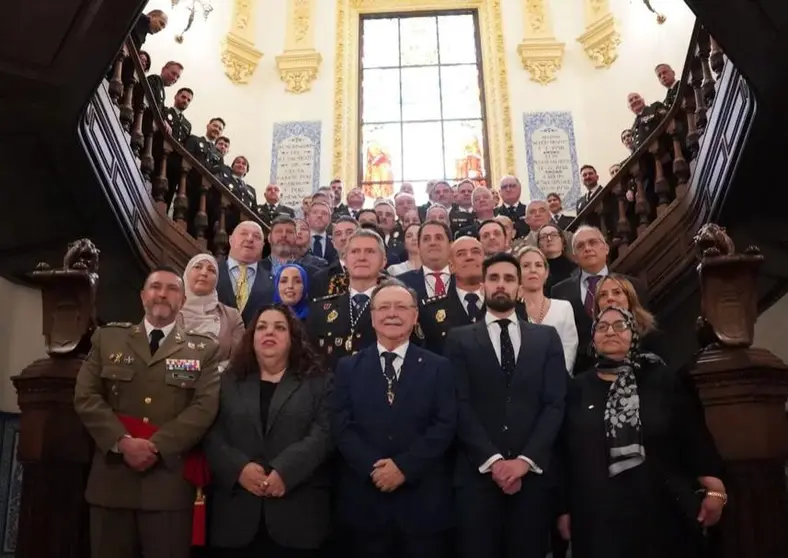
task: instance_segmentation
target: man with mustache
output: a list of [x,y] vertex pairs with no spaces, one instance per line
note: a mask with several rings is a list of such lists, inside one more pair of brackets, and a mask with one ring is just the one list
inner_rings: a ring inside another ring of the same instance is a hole
[[504,252],[486,258],[482,265],[482,282],[487,312],[483,319],[471,325],[457,328],[449,332],[444,351],[455,372],[459,405],[458,422],[458,447],[455,474],[458,546],[462,558],[544,558],[553,514],[550,509],[552,480],[551,459],[563,418],[568,375],[560,339],[554,328],[535,324],[519,319],[515,311],[521,280],[521,270],[517,258]]
[[453,519],[451,471],[448,451],[455,437],[457,413],[453,374],[448,360],[415,346],[409,339],[418,319],[418,298],[416,292],[395,279],[382,282],[371,294],[371,314],[376,343],[339,361],[332,401],[332,430],[340,455],[340,478],[338,496],[338,519],[352,534],[353,556],[360,558],[404,558],[419,557],[442,558],[447,556],[447,534]]
[[148,275],[141,293],[145,316],[141,324],[111,323],[94,333],[91,351],[76,379],[74,406],[96,446],[85,496],[90,506],[91,554],[94,558],[133,558],[137,547],[144,556],[170,556],[174,558],[188,558],[192,542],[193,508],[196,494],[195,485],[202,486],[209,480],[191,477],[195,462],[187,458],[211,425],[218,410],[219,378],[217,367],[217,346],[209,336],[186,331],[175,320],[184,301],[184,287],[180,274],[170,268],[158,268]]

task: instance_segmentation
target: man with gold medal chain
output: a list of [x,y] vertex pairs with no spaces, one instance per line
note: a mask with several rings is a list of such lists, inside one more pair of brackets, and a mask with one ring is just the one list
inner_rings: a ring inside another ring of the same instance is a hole
[[[325,296],[314,299],[311,304],[307,326],[309,337],[321,353],[325,356],[327,363],[333,371],[338,360],[344,356],[351,355],[375,343],[376,337],[372,326],[369,306],[372,292],[382,278],[386,277],[382,272],[386,263],[386,248],[382,239],[376,232],[366,229],[357,229],[348,241],[345,254],[345,260],[348,276],[348,289],[345,293]],[[414,337],[414,341],[420,344],[423,335],[417,325]]]

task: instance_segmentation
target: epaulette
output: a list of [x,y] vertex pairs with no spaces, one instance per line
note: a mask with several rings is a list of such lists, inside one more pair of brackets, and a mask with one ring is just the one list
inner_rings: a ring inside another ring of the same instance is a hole
[[320,297],[313,298],[311,302],[318,302],[335,299],[347,293],[333,293],[335,294],[331,294]]
[[448,294],[444,294],[442,295],[438,295],[422,299],[422,305],[428,305],[432,303],[446,299],[448,296]]
[[128,328],[134,325],[130,322],[110,322],[106,324],[102,327],[113,327]]
[[195,336],[209,339],[215,342],[215,338],[211,335],[206,333],[199,332],[192,330],[186,330],[186,334],[191,336]]

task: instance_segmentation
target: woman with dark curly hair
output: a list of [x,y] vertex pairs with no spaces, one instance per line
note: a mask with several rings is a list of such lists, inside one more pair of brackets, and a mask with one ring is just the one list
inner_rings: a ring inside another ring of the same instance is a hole
[[327,460],[331,451],[327,405],[330,382],[320,359],[308,342],[302,325],[286,305],[274,304],[265,306],[254,316],[222,378],[219,411],[216,421],[206,438],[204,448],[210,465],[214,487],[211,497],[210,543],[222,557],[309,557],[315,555],[329,532],[330,522],[330,487]]

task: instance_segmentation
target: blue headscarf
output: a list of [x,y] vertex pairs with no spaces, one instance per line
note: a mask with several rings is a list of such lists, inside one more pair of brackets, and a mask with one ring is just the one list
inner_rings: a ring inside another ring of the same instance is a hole
[[301,277],[303,284],[303,292],[300,300],[294,305],[289,306],[294,315],[298,318],[302,320],[306,318],[308,314],[309,306],[308,290],[309,284],[307,273],[303,267],[294,263],[288,263],[281,266],[274,276],[274,290],[273,303],[285,304],[280,297],[279,286],[282,274],[286,269],[291,268],[297,269]]

